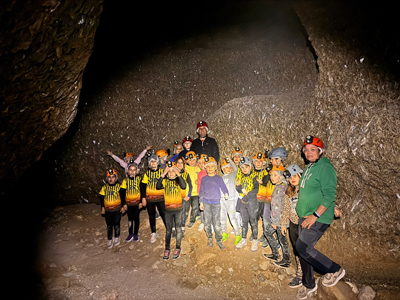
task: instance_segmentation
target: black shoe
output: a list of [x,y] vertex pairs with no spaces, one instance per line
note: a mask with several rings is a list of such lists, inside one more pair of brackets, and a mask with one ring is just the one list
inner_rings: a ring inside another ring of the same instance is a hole
[[280,256],[275,254],[264,254],[263,256],[267,259],[277,262],[280,260]]
[[296,288],[301,286],[302,284],[302,278],[298,276],[294,277],[290,283],[287,285],[291,288]]
[[279,262],[274,261],[273,264],[279,267],[284,268],[288,268],[290,266],[290,262],[288,262],[283,260],[281,261],[277,261]]

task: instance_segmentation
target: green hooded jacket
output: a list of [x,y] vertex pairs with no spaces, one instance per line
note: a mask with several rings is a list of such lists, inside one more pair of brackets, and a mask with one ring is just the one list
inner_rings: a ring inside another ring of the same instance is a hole
[[297,214],[302,218],[308,215],[312,215],[321,204],[323,206],[328,209],[316,221],[318,222],[330,225],[334,217],[334,211],[336,196],[336,192],[337,178],[336,173],[329,159],[325,157],[323,157],[315,163],[310,163],[302,174],[299,185],[299,198],[296,207]]

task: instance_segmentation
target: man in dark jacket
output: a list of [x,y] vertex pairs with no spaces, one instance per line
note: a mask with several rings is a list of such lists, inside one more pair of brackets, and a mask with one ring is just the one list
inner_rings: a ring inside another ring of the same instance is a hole
[[219,161],[219,148],[217,142],[212,138],[208,136],[208,126],[206,122],[204,121],[200,121],[197,125],[197,132],[199,136],[199,137],[192,142],[191,148],[190,150],[195,152],[197,154],[205,154],[212,157],[216,160],[217,164]]

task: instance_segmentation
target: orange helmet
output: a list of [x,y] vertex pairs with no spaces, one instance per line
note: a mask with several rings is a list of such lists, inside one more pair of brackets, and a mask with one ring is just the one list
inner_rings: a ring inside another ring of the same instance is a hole
[[178,142],[180,141],[176,140],[174,142],[174,148],[180,143]]
[[257,152],[253,157],[253,160],[260,160],[264,162],[266,161],[265,154],[261,152]]
[[156,151],[155,155],[156,154],[159,158],[166,156],[168,156],[168,154],[167,150],[162,150],[164,149],[160,150]]
[[166,164],[167,167],[169,168],[176,167],[176,163],[172,161],[168,161]]
[[281,165],[276,165],[278,166],[273,166],[271,170],[268,172],[276,171],[280,171],[284,172],[285,171],[285,167]]
[[185,160],[194,159],[198,158],[196,157],[196,153],[193,151],[189,151],[186,153]]
[[235,147],[234,150],[231,155],[232,158],[236,155],[238,154],[239,155],[242,157],[243,156],[243,152],[241,151],[239,147]]
[[133,157],[133,152],[124,152],[124,157]]
[[223,169],[223,168],[231,166],[230,163],[230,162],[229,158],[226,158],[222,160],[220,164],[221,169]]
[[305,142],[303,144],[303,148],[308,144],[314,145],[322,149],[324,149],[324,145],[321,139],[318,138],[310,135],[309,134],[306,138]]
[[197,159],[197,160],[201,160],[201,159],[205,160],[208,156],[205,154],[198,154],[196,155]]
[[217,163],[215,159],[214,158],[209,156],[205,156],[204,158],[205,162],[205,166],[207,166],[209,164],[214,164],[215,166],[216,167],[217,167]]
[[117,171],[114,169],[111,168],[106,171],[106,175],[107,177],[113,175],[117,175]]

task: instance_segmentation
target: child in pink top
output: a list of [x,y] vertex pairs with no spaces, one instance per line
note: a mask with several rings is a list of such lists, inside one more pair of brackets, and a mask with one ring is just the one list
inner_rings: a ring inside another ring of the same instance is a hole
[[[122,168],[124,168],[126,178],[128,175],[128,165],[133,158],[133,154],[130,152],[125,153],[125,157],[122,159],[119,157],[115,155],[109,150],[107,150],[107,154],[113,158],[117,163],[119,163]],[[150,145],[148,145],[139,155],[134,161],[138,166],[145,155],[147,151],[148,151],[153,147]],[[138,168],[137,173],[139,173],[139,169]]]

